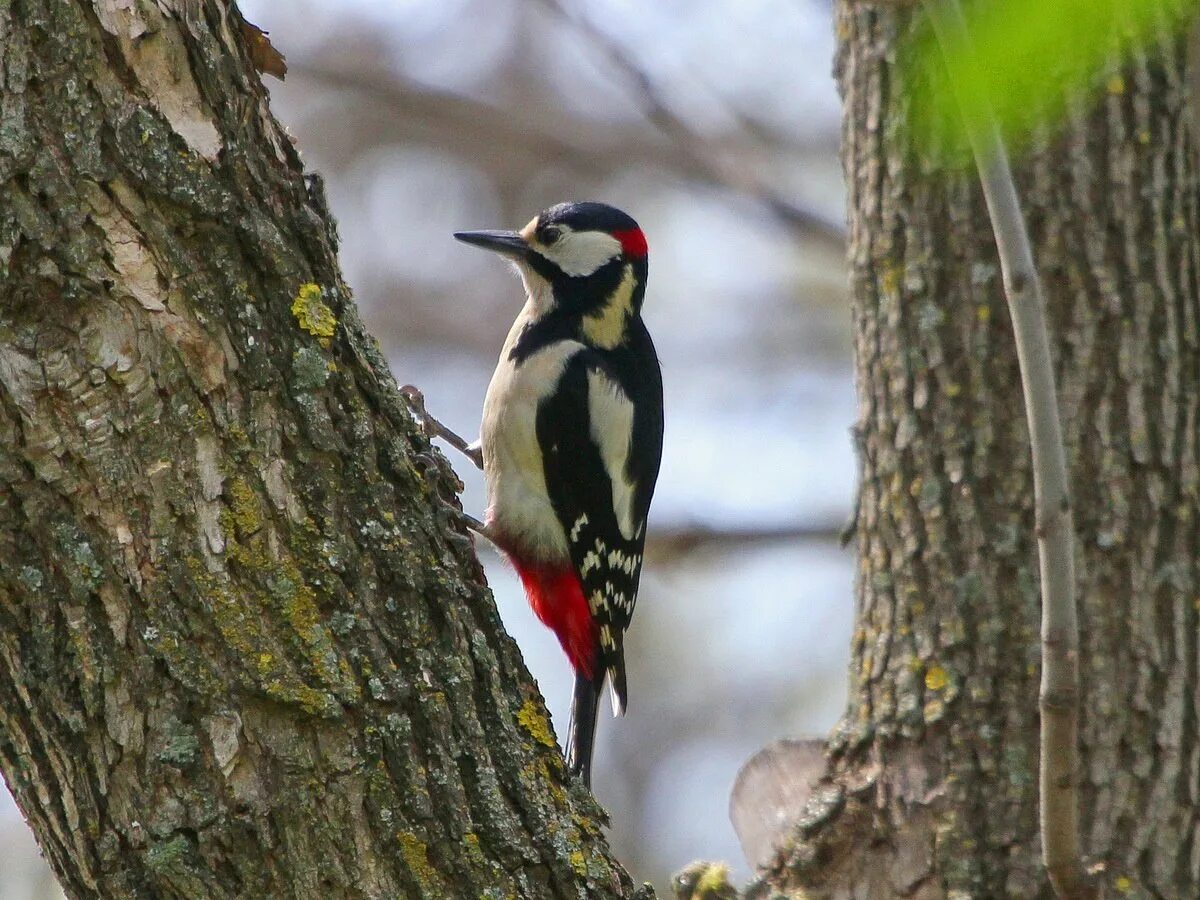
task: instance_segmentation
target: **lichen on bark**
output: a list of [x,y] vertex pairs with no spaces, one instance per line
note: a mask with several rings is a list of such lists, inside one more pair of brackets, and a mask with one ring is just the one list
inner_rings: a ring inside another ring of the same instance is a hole
[[[924,25],[915,6],[845,0],[837,5],[838,77],[845,105],[843,158],[849,195],[851,280],[859,397],[858,578],[850,705],[831,743],[826,785],[774,871],[762,878],[750,893],[813,897],[1050,897],[1037,839],[1038,584],[1029,452],[1017,366],[989,224],[974,173],[955,170],[911,143],[910,79],[923,74],[896,65],[899,43]],[[1125,896],[1193,896],[1200,881],[1200,798],[1196,679],[1200,526],[1200,317],[1196,155],[1188,110],[1185,37],[1163,30],[1122,68],[1100,74],[1096,95],[1073,99],[1061,128],[1041,127],[1017,176],[1044,281],[1076,517],[1083,689],[1081,735],[1083,849],[1106,890]]]
[[0,501],[0,767],[68,895],[79,897],[405,896],[410,897],[630,897],[639,890],[608,852],[600,826],[605,816],[586,792],[568,784],[557,747],[528,729],[547,721],[543,701],[501,625],[466,536],[451,510],[458,481],[409,414],[376,345],[363,329],[337,266],[335,233],[316,179],[306,179],[290,139],[270,116],[266,93],[247,59],[236,7],[216,0],[143,4],[17,0],[0,6]]

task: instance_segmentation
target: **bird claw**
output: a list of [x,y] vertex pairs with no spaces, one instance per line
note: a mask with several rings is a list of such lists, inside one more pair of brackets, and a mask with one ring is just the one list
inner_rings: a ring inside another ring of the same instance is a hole
[[[470,551],[474,551],[474,543],[470,535],[463,533],[459,526],[481,535],[496,545],[494,533],[488,525],[463,511],[460,506],[443,495],[442,490],[441,472],[434,457],[425,453],[417,453],[414,458],[434,500],[435,513],[440,524],[449,526],[442,529],[450,541],[461,548]],[[461,482],[458,482],[458,490],[462,489]]]
[[452,529],[445,531],[445,535],[449,542],[466,554],[470,554],[475,552],[475,544],[471,535]]
[[469,443],[438,420],[428,412],[422,391],[412,385],[406,385],[400,388],[400,393],[408,399],[410,407],[420,423],[427,438],[440,437],[464,455],[480,469],[484,468],[481,448]]
[[406,385],[400,388],[400,393],[408,400],[409,406],[421,427],[423,434],[429,439],[437,436],[436,422],[427,410],[423,393],[413,385]]

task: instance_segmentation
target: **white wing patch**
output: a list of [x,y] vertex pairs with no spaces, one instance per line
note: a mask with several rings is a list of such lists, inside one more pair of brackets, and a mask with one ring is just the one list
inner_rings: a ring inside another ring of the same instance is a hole
[[592,439],[599,449],[604,466],[612,485],[613,507],[619,529],[626,540],[634,540],[638,525],[634,520],[633,502],[636,485],[627,475],[627,465],[631,446],[634,411],[633,405],[620,386],[599,370],[590,370],[588,374],[588,397]]

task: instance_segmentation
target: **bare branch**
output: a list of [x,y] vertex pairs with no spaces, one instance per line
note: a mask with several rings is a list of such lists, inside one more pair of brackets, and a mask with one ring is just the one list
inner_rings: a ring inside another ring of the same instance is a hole
[[[994,232],[1014,334],[1031,443],[1042,596],[1042,668],[1040,690],[1040,820],[1043,860],[1056,893],[1063,898],[1090,898],[1096,893],[1081,864],[1078,816],[1078,642],[1073,549],[1074,530],[1053,366],[1044,313],[1045,302],[1006,149],[991,112],[974,119],[964,115],[964,122],[981,181]],[[944,57],[969,50],[969,37],[959,0],[925,0]]]
[[[583,168],[611,172],[639,164],[660,167],[690,181],[743,194],[762,204],[800,236],[842,251],[846,229],[816,210],[766,191],[748,172],[744,159],[749,150],[742,141],[717,147],[712,156],[743,161],[742,165],[716,165],[708,155],[695,152],[691,145],[706,142],[689,131],[686,140],[680,133],[663,129],[660,122],[652,120],[657,129],[631,129],[572,120],[569,127],[555,127],[540,114],[536,105],[520,110],[504,109],[470,97],[412,84],[374,67],[348,69],[337,61],[317,60],[293,60],[290,72],[294,79],[310,79],[333,88],[358,94],[371,101],[373,121],[378,125],[399,112],[407,125],[429,133],[430,139],[457,147],[465,158],[481,147],[502,147],[515,152],[488,155],[488,165],[529,170],[555,160]],[[322,140],[346,142],[333,156],[342,159],[359,147],[372,145],[358,133],[321,135]]]
[[825,524],[802,525],[733,527],[715,528],[704,526],[679,526],[663,529],[651,529],[647,536],[647,552],[659,558],[671,558],[692,552],[702,545],[710,544],[730,546],[764,543],[785,542],[793,546],[801,542],[835,543],[840,540],[841,526],[833,522]]
[[[539,0],[543,6],[584,35],[611,63],[629,78],[644,115],[665,135],[671,139],[677,151],[683,155],[695,169],[706,172],[710,181],[730,188],[758,200],[801,237],[816,238],[840,248],[845,246],[846,226],[777,193],[744,158],[722,157],[703,151],[707,140],[696,132],[664,102],[659,91],[650,78],[618,42],[583,18],[575,15],[558,0]],[[745,129],[761,137],[766,133],[760,126]],[[736,116],[743,126],[752,124],[743,116]]]

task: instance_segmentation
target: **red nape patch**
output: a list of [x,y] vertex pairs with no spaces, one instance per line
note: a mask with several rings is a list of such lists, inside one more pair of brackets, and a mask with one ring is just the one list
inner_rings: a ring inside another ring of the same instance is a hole
[[632,258],[638,258],[645,257],[649,251],[646,239],[642,231],[637,228],[614,231],[611,235],[621,243],[625,256]]
[[593,678],[597,640],[596,629],[578,577],[570,565],[554,566],[531,564],[515,559],[513,563],[523,583],[530,605],[539,619],[556,634],[574,669],[589,678]]

